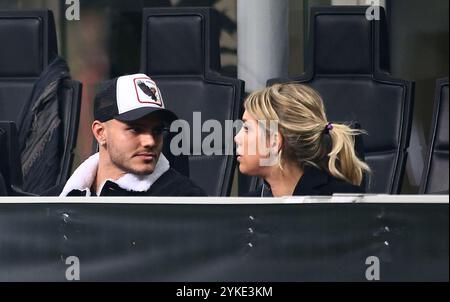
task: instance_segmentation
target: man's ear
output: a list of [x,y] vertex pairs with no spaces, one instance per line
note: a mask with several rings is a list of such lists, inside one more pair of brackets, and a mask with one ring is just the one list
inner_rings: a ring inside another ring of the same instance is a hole
[[93,134],[99,145],[100,146],[104,146],[106,143],[106,138],[107,134],[106,131],[106,127],[105,123],[103,123],[97,120],[95,120],[92,125],[92,130]]

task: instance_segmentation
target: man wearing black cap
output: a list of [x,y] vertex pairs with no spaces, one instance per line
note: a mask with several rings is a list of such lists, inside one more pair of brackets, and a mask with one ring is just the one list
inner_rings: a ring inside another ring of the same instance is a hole
[[76,196],[205,196],[205,192],[186,177],[171,169],[168,161],[162,153],[163,139],[163,134],[168,131],[167,126],[177,118],[175,114],[165,108],[160,91],[153,80],[144,74],[134,74],[120,77],[106,82],[96,96],[94,104],[94,121],[92,125],[92,131],[99,145],[99,152],[93,155],[80,165],[69,179],[65,185],[50,190],[46,195]]

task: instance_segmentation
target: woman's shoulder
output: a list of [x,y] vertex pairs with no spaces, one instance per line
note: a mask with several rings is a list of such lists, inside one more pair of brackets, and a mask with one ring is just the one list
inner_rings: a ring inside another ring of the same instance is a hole
[[327,172],[315,167],[308,167],[299,182],[294,192],[294,195],[332,195],[336,193],[352,193],[361,194],[366,192],[363,186],[357,186],[350,183],[346,181],[333,176]]
[[[294,190],[293,195],[298,196],[307,196],[330,195],[338,193],[349,194],[361,194],[365,193],[364,185],[358,186],[352,184],[346,181],[333,176],[324,170],[314,167],[307,167],[302,177],[301,177]],[[266,182],[264,185],[260,185],[254,190],[242,195],[244,197],[271,197],[273,196],[271,192],[270,187]]]
[[330,181],[324,186],[324,190],[325,188],[331,192],[333,192],[330,194],[339,193],[354,193],[361,194],[365,193],[365,190],[363,186],[357,186],[352,184],[348,182],[337,178],[330,175]]

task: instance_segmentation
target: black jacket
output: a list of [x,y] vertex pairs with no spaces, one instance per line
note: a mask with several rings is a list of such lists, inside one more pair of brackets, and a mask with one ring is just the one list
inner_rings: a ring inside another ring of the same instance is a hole
[[23,175],[23,190],[27,192],[38,194],[50,188],[56,184],[58,176],[60,172],[60,162],[63,155],[62,141],[63,133],[63,128],[61,124],[61,111],[59,107],[61,95],[59,93],[62,86],[62,81],[70,78],[68,66],[65,60],[60,57],[55,57],[52,61],[41,74],[38,81],[34,85],[32,94],[20,117],[19,130],[19,142]]
[[[332,195],[335,193],[352,193],[361,194],[365,193],[365,189],[362,187],[353,185],[345,181],[332,176],[326,172],[314,167],[306,167],[302,176],[296,186],[293,193],[294,196],[309,196]],[[255,197],[273,197],[269,184],[265,181],[264,184],[255,191],[249,193],[248,196]]]
[[[201,188],[196,185],[188,178],[182,175],[173,169],[170,169],[158,178],[148,191],[141,192],[125,190],[115,183],[110,181],[106,182],[102,189],[100,196],[175,196],[206,196],[206,193]],[[64,188],[64,184],[52,188],[41,195],[45,196],[59,196]],[[66,196],[86,196],[86,191],[73,190]]]

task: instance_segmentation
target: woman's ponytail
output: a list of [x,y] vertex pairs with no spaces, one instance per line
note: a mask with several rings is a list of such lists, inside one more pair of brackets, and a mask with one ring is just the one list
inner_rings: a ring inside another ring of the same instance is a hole
[[[360,185],[363,179],[365,172],[371,171],[367,164],[358,158],[355,151],[355,136],[364,133],[361,130],[353,129],[346,125],[340,124],[328,124],[325,128],[325,132],[324,135],[330,135],[331,139],[331,150],[328,154],[328,169],[330,174],[338,178],[343,179],[355,185]],[[329,125],[331,125],[331,129],[326,129],[330,127]]]

